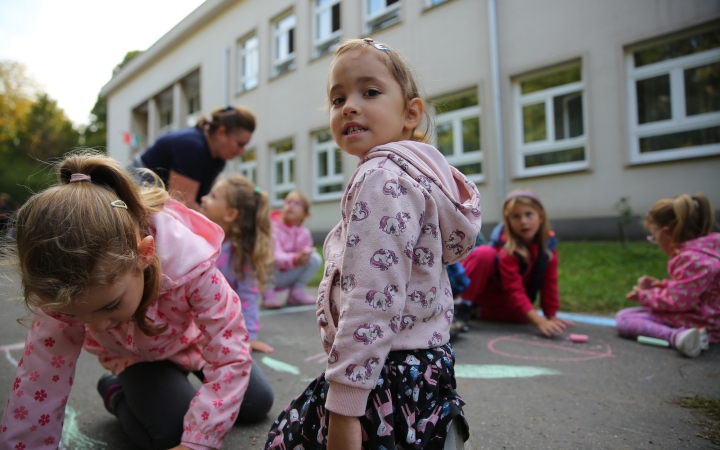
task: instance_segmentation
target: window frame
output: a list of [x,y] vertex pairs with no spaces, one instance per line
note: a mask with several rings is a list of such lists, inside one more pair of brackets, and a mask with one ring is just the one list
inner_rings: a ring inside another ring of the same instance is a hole
[[[690,159],[720,154],[720,143],[640,153],[639,140],[643,138],[701,129],[720,125],[720,111],[690,116],[686,116],[686,103],[684,77],[685,70],[718,62],[720,61],[720,48],[715,48],[701,52],[664,60],[635,68],[634,56],[636,52],[667,43],[689,38],[704,30],[701,29],[672,38],[656,41],[651,44],[628,48],[625,53],[628,125],[629,164],[640,164]],[[671,118],[643,124],[638,124],[637,82],[667,74],[670,79]]]
[[[257,169],[258,165],[257,158],[257,151],[254,147],[246,150],[242,156],[236,158],[236,172],[241,175],[244,176],[257,185]],[[245,161],[244,157],[249,154],[253,154],[253,159],[249,161]]]
[[[448,163],[455,167],[466,165],[471,163],[480,162],[482,170],[485,166],[484,161],[484,152],[482,148],[482,109],[479,103],[479,92],[475,91],[479,104],[443,113],[438,113],[436,107],[432,107],[435,111],[435,124],[434,143],[437,148],[437,127],[444,123],[451,123],[453,132],[453,155],[444,155]],[[463,151],[463,140],[462,121],[471,118],[478,118],[480,135],[478,137],[480,144],[480,150],[465,153]],[[477,184],[485,181],[484,170],[479,174],[465,175],[469,180]],[[432,103],[445,99],[460,98],[472,91],[468,90],[440,97]]]
[[[313,57],[317,58],[327,53],[334,51],[342,36],[342,0],[331,0],[327,5],[319,6],[318,3],[319,0],[312,0],[313,4],[312,37],[313,46],[312,51]],[[320,13],[326,10],[330,10],[330,16],[331,28],[329,36],[323,40],[319,40],[316,35],[319,27],[319,17]],[[340,24],[338,30],[332,32],[332,8],[336,5],[338,5],[339,11],[339,20]]]
[[[515,127],[514,138],[516,148],[514,153],[515,161],[515,177],[520,178],[558,174],[589,169],[590,163],[587,112],[588,111],[584,67],[583,61],[577,61],[524,75],[513,79],[513,111]],[[555,128],[553,99],[559,95],[566,95],[579,91],[582,102],[583,124],[583,136],[559,140],[555,140]],[[524,143],[523,106],[541,103],[545,104],[546,130],[546,140]],[[580,66],[581,81],[564,84],[550,88],[536,91],[523,95],[521,89],[521,85],[524,81],[543,77],[572,68]],[[584,147],[585,160],[551,164],[529,168],[525,166],[525,156],[569,150],[580,146]]]
[[[256,32],[252,32],[238,41],[237,48],[237,95],[249,91],[258,87],[260,79],[260,60],[259,56],[260,46],[259,38]],[[254,74],[250,75],[246,75],[243,70],[248,56],[252,57],[254,54]],[[247,44],[253,40],[255,43],[254,48],[248,48]],[[248,85],[248,81],[254,78],[254,85]]]
[[[282,205],[284,198],[277,195],[280,193],[288,193],[296,188],[295,173],[295,165],[296,153],[295,144],[293,139],[286,139],[274,143],[270,146],[271,150],[271,189],[270,202],[272,207],[278,207]],[[282,162],[283,168],[283,175],[284,181],[282,184],[277,181],[277,164]],[[278,148],[290,141],[292,149],[282,153],[278,153]]]
[[[319,136],[324,133],[332,134],[330,129],[317,131],[312,134],[312,152],[313,158],[312,162],[313,172],[313,178],[312,197],[313,201],[325,201],[338,200],[342,198],[345,188],[345,183],[343,157],[342,151],[338,152],[339,148],[332,137],[327,141],[323,142],[319,142]],[[332,173],[324,176],[320,176],[318,160],[322,152],[326,152],[326,163],[329,170],[327,171]],[[320,192],[320,188],[341,183],[342,188],[338,191],[327,193]],[[338,173],[334,172],[335,165],[338,157],[340,158],[340,172]]]
[[398,0],[394,3],[388,6],[387,3],[388,0],[380,0],[386,4],[384,8],[374,13],[369,13],[370,5],[371,0],[363,0],[363,16],[364,30],[367,35],[372,34],[400,22],[402,20],[401,11],[402,0]]
[[[272,21],[271,29],[272,33],[272,76],[276,77],[288,72],[293,71],[296,67],[296,56],[297,40],[295,34],[297,23],[297,16],[293,10],[279,16]],[[288,45],[292,44],[292,52],[289,47],[286,52],[281,52],[280,48],[283,43]],[[292,18],[292,25],[287,26],[280,28],[281,24],[286,20]],[[282,35],[290,32],[286,42],[283,42]]]

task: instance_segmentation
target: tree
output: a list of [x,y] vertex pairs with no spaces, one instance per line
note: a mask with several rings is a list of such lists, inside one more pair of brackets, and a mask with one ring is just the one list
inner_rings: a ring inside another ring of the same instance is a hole
[[[98,148],[104,149],[107,145],[107,99],[98,94],[97,100],[90,113],[90,123],[86,126],[82,132],[83,138],[83,145],[87,147]],[[142,53],[142,51],[135,50],[126,53],[125,57],[113,70],[113,75],[119,72],[121,68],[131,61],[135,57]]]
[[21,122],[29,110],[37,91],[37,83],[27,75],[25,66],[17,62],[11,61],[0,61],[0,157],[9,153],[15,147],[17,135]]

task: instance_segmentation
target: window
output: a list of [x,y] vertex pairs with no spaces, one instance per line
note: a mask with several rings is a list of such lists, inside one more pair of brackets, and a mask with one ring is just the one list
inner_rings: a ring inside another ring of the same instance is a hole
[[477,183],[483,181],[482,164],[483,157],[481,147],[480,112],[477,90],[474,89],[438,99],[432,102],[435,108],[436,122],[436,146],[446,158],[449,164],[454,166],[467,176],[469,180]]
[[400,0],[365,0],[366,9],[365,10],[365,33],[370,34],[387,27],[400,21]]
[[295,188],[295,183],[294,164],[295,154],[292,140],[288,140],[276,144],[272,146],[272,184],[271,203],[276,206],[280,205],[287,194]]
[[700,31],[658,44],[635,49],[627,53],[628,92],[630,128],[630,161],[636,163],[663,161],[720,154],[720,49],[720,30],[716,27],[707,31]]
[[239,174],[244,176],[257,185],[257,169],[256,152],[253,148],[245,151],[243,155],[237,158],[237,171]]
[[200,101],[200,88],[199,84],[200,80],[198,71],[183,79],[183,85],[185,96],[187,116],[185,117],[186,126],[191,127],[195,126],[199,117],[201,112]]
[[515,82],[515,115],[518,126],[516,130],[516,138],[518,153],[516,160],[517,175],[522,176],[544,175],[588,168],[586,131],[584,107],[584,85],[581,65],[576,64],[547,71],[541,74],[522,78]]
[[315,22],[315,29],[313,38],[314,42],[314,56],[319,56],[333,50],[339,41],[341,36],[340,21],[340,0],[314,0],[315,6],[315,12],[314,16]]
[[241,41],[238,45],[238,83],[237,90],[239,94],[254,88],[258,85],[259,79],[259,43],[257,35],[252,35]]
[[319,201],[340,199],[344,190],[344,182],[342,162],[342,152],[338,147],[334,141],[330,130],[325,130],[314,135],[313,139],[315,164],[313,164],[314,168],[314,173],[313,200]]
[[168,89],[159,95],[157,99],[158,122],[159,124],[158,137],[173,130],[173,89]]
[[294,70],[295,66],[295,58],[294,35],[296,20],[294,12],[275,21],[273,25],[273,76],[277,76],[290,70]]

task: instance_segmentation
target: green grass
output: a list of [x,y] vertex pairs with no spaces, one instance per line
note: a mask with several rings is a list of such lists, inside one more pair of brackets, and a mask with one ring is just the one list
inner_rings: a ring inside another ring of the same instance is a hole
[[720,444],[720,400],[699,395],[694,396],[678,399],[677,403],[681,406],[692,409],[709,417],[712,421],[700,421],[696,423],[704,429],[698,436],[709,440],[715,444]]
[[626,300],[625,296],[637,282],[638,278],[643,275],[649,275],[659,279],[668,278],[667,269],[668,256],[656,246],[645,242],[629,242],[625,250],[619,242],[560,242],[558,246],[559,262],[559,285],[561,305],[561,311],[570,311],[604,313],[611,313],[630,306],[638,306],[637,302]]
[[[560,242],[558,249],[560,262],[559,269],[559,285],[561,304],[561,311],[569,311],[599,313],[613,313],[623,308],[639,304],[625,299],[625,294],[631,290],[641,275],[648,275],[658,278],[667,278],[667,255],[656,246],[645,242],[629,242],[626,249],[618,242]],[[323,273],[320,269],[310,284],[317,286],[322,278]]]

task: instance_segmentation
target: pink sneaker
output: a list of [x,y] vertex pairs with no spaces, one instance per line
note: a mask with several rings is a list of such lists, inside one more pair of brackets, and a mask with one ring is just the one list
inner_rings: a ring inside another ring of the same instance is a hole
[[269,289],[263,293],[263,304],[266,309],[276,309],[281,308],[284,306],[280,300],[277,296],[274,289]]
[[292,305],[296,306],[301,305],[308,305],[315,304],[316,299],[312,297],[306,293],[303,287],[299,286],[293,286],[290,290],[287,300],[287,305]]

